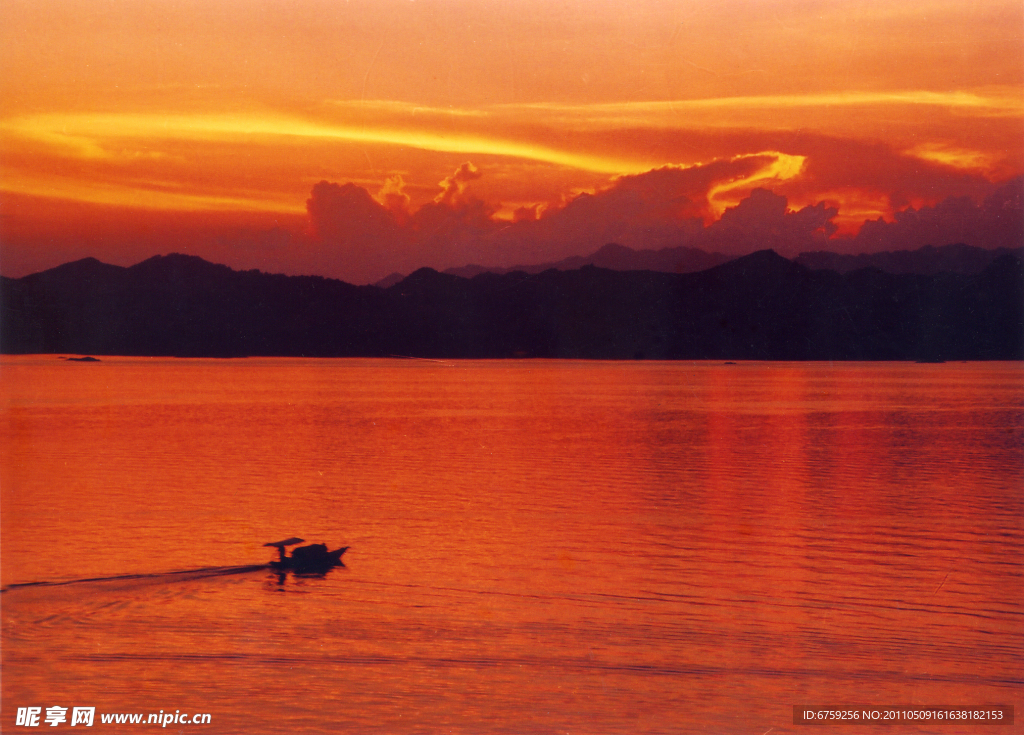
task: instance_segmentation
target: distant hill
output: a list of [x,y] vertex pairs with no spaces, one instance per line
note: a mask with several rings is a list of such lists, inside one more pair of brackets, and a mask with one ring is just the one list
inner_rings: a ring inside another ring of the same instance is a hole
[[1012,255],[1018,258],[1024,257],[1024,247],[1010,249],[1003,247],[992,250],[961,244],[951,244],[939,247],[929,245],[913,251],[905,250],[853,255],[823,251],[800,254],[794,261],[813,270],[831,270],[841,273],[846,273],[864,268],[876,268],[888,273],[903,274],[936,275],[943,272],[965,274],[976,274],[981,272],[993,261],[1003,255]]
[[394,272],[374,284],[377,287],[385,289],[390,287],[402,281],[406,276],[398,272]]
[[297,356],[410,356],[440,358],[495,358],[853,360],[1024,359],[1024,274],[1020,258],[1004,253],[978,274],[896,275],[869,268],[848,273],[810,269],[766,250],[696,273],[673,274],[644,270],[622,272],[591,266],[565,271],[485,273],[469,279],[424,268],[386,289],[352,285],[330,279],[240,272],[187,255],[158,256],[126,269],[87,259],[19,279],[0,278],[0,351],[7,353],[215,356],[268,355]]
[[[802,253],[793,260],[813,270],[833,270],[842,274],[863,268],[876,268],[887,273],[933,275],[944,272],[967,274],[978,274],[999,256],[1007,254],[1024,257],[1024,247],[1015,249],[1001,248],[992,250],[961,244],[952,244],[939,247],[926,246],[914,251],[899,251],[852,255],[823,251]],[[696,248],[678,247],[655,250],[636,250],[610,242],[591,255],[570,257],[556,262],[516,266],[508,268],[477,265],[469,265],[447,269],[444,273],[469,278],[485,273],[505,274],[518,271],[534,274],[550,269],[573,270],[590,265],[617,271],[648,270],[667,273],[688,273],[702,271],[733,260],[736,256],[708,252]],[[374,284],[387,289],[404,278],[403,274],[393,273]]]
[[485,272],[502,274],[518,271],[529,273],[539,273],[549,269],[564,270],[573,270],[586,266],[594,266],[618,271],[647,270],[670,273],[685,273],[701,271],[732,260],[736,257],[717,253],[709,253],[696,248],[678,247],[656,250],[636,250],[610,242],[589,256],[574,256],[555,262],[531,265],[520,265],[509,268],[488,267],[476,265],[447,269],[445,273],[470,278]]

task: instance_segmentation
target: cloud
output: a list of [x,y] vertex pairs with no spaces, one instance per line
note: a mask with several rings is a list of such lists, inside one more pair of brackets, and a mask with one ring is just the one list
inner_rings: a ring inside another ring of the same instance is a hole
[[791,257],[805,251],[823,249],[837,227],[832,221],[839,209],[820,203],[794,211],[789,209],[786,197],[761,188],[755,190],[735,207],[727,209],[720,219],[702,232],[697,246],[709,250],[730,253],[748,252],[764,249],[772,249],[784,256]]
[[382,236],[394,236],[401,230],[391,212],[370,196],[366,189],[349,182],[343,185],[322,181],[314,186],[306,203],[314,235],[317,239],[334,241],[352,249],[363,250],[369,248],[372,238]]
[[[992,192],[991,182],[1020,174],[1024,160],[1019,132],[1023,106],[1019,91],[937,92],[922,91],[730,97],[598,105],[493,105],[461,110],[426,109],[404,103],[322,104],[296,116],[279,112],[114,113],[56,112],[16,115],[0,119],[0,143],[5,149],[3,188],[7,191],[150,209],[301,211],[307,175],[354,181],[375,191],[380,170],[402,171],[403,178],[374,195],[395,216],[423,201],[433,183],[467,156],[491,172],[484,187],[488,200],[509,199],[519,205],[555,198],[554,190],[591,189],[612,176],[638,175],[668,163],[678,167],[773,152],[773,159],[749,178],[717,182],[705,219],[718,216],[757,186],[772,188],[802,206],[827,198],[842,203],[838,223],[848,235],[865,217],[892,216],[899,208],[929,206],[949,196],[983,197]],[[456,196],[465,181],[456,176],[442,185],[441,197]],[[497,172],[502,168],[517,171],[516,181]]]
[[393,213],[373,198],[366,189],[351,183],[340,184],[322,181],[313,187],[307,206],[313,241],[320,246],[318,254],[325,272],[334,274],[343,273],[347,279],[364,283],[388,274],[391,263],[404,261],[403,256],[408,250],[409,238]]
[[408,209],[411,199],[405,192],[405,182],[400,174],[387,178],[378,193],[376,199],[400,221],[406,220],[408,216]]
[[820,93],[734,96],[668,100],[567,105],[546,103],[509,104],[497,106],[498,110],[509,111],[516,110],[550,114],[563,122],[586,121],[591,125],[621,126],[627,124],[662,125],[677,126],[680,113],[691,115],[703,111],[756,111],[817,108],[872,108],[897,106],[946,108],[980,116],[1019,116],[1024,109],[1019,91],[1011,87],[992,88],[988,94],[960,91],[944,91],[916,90],[861,92],[855,91]]
[[23,142],[32,142],[65,151],[68,157],[78,159],[114,159],[126,140],[142,141],[146,146],[155,147],[184,142],[232,142],[303,141],[308,143],[343,142],[359,144],[379,144],[442,152],[504,156],[610,174],[643,171],[643,163],[633,157],[604,155],[556,147],[527,138],[496,135],[470,128],[463,130],[434,129],[429,124],[405,127],[387,121],[374,126],[343,121],[313,119],[281,114],[157,114],[135,112],[131,113],[83,113],[27,115],[3,120],[0,129],[4,136]]
[[822,202],[793,211],[788,208],[787,197],[756,187],[734,207],[726,208],[718,221],[711,216],[716,207],[709,197],[725,183],[759,181],[758,173],[775,162],[771,155],[737,158],[689,168],[661,168],[641,175],[619,177],[608,189],[578,196],[562,208],[547,212],[537,221],[525,220],[499,233],[496,239],[506,241],[500,251],[516,257],[528,252],[536,260],[556,260],[572,255],[587,254],[612,241],[636,249],[657,249],[683,246],[734,254],[742,254],[769,247],[786,256],[823,247],[837,229],[832,220],[839,210]]
[[477,167],[470,162],[465,162],[452,175],[445,178],[439,184],[443,191],[434,199],[435,203],[452,205],[458,202],[461,198],[468,182],[481,178],[482,175]]
[[774,152],[726,159],[689,167],[667,166],[640,174],[619,176],[603,189],[577,196],[561,206],[549,206],[537,217],[524,216],[494,234],[484,249],[497,263],[507,266],[529,262],[541,262],[590,253],[610,241],[637,249],[657,249],[688,244],[700,240],[706,223],[714,220],[719,204],[709,198],[715,191],[736,190],[762,180],[762,173],[772,169],[781,158]]
[[439,183],[440,193],[410,215],[407,208],[409,199],[404,193],[401,177],[391,177],[383,185],[376,199],[364,188],[351,183],[341,184],[322,181],[314,186],[307,204],[312,238],[324,263],[332,274],[359,283],[373,282],[395,271],[409,272],[423,266],[442,268],[474,260],[480,246],[502,224],[492,219],[497,208],[470,194],[467,183],[481,178],[482,172],[471,162],[466,162]]
[[525,205],[514,209],[512,215],[512,222],[515,223],[526,221],[535,221],[540,218],[543,209],[543,205],[539,204],[529,206]]
[[790,202],[802,206],[826,201],[840,210],[835,220],[842,235],[854,235],[866,219],[893,219],[898,212],[912,206],[917,208],[935,204],[951,197],[967,197],[974,201],[981,201],[996,189],[993,180],[1006,179],[945,161],[925,159],[911,152],[899,150],[888,144],[875,141],[846,140],[811,134],[785,134],[767,138],[764,142],[774,144],[791,155],[804,157],[799,175],[761,185],[787,197]]
[[1020,247],[1024,224],[1024,177],[1019,177],[1002,186],[978,205],[968,197],[950,197],[934,206],[917,209],[910,207],[897,212],[893,221],[878,220],[866,221],[855,236],[844,241],[834,241],[830,244],[839,249],[854,253],[866,253],[893,250],[912,250],[927,245],[938,246],[953,243],[964,243],[985,248]]
[[[769,247],[788,257],[810,250],[869,252],[962,242],[983,247],[1019,246],[1024,224],[1024,179],[1018,178],[1000,187],[953,170],[945,181],[950,192],[987,190],[988,197],[950,196],[931,206],[911,206],[898,191],[878,192],[896,212],[884,218],[870,217],[849,234],[839,235],[836,229],[845,202],[810,200],[821,181],[802,191],[808,177],[828,178],[826,166],[804,166],[792,179],[765,179],[765,172],[794,157],[769,152],[717,159],[695,167],[667,166],[609,180],[605,185],[561,201],[508,205],[513,220],[495,218],[501,204],[478,197],[476,191],[488,181],[487,169],[467,161],[452,168],[420,207],[413,210],[403,177],[394,174],[377,187],[375,195],[359,184],[319,181],[308,194],[305,218],[267,213],[145,212],[2,193],[5,215],[0,220],[5,275],[19,275],[87,255],[126,265],[159,252],[187,252],[238,268],[258,268],[274,272],[320,274],[354,283],[372,283],[395,271],[407,273],[426,265],[440,270],[471,264],[504,266],[555,261],[569,256],[590,254],[611,241],[639,250],[683,246],[738,255]],[[912,162],[889,150],[889,161],[911,166]],[[725,199],[724,191],[736,202],[715,216]],[[50,222],[50,230],[39,231],[38,221]],[[917,166],[942,166],[917,159]],[[45,250],[51,260],[38,260]],[[907,180],[897,175],[890,183]]]
[[[638,250],[683,246],[738,255],[769,247],[790,258],[802,252],[830,249],[864,252],[961,241],[991,247],[1009,243],[1022,230],[1020,182],[1002,189],[979,206],[968,198],[950,197],[934,207],[904,207],[892,221],[867,220],[856,237],[836,238],[838,205],[821,201],[792,209],[785,193],[754,185],[765,180],[785,189],[788,179],[773,179],[769,173],[803,159],[769,151],[687,167],[663,167],[640,174],[619,176],[595,191],[582,193],[562,203],[516,208],[512,222],[494,219],[499,206],[475,196],[471,186],[485,177],[483,170],[467,160],[439,182],[437,196],[411,212],[401,176],[388,177],[375,197],[357,184],[317,183],[307,202],[310,250],[305,257],[322,272],[356,283],[374,282],[394,271],[408,273],[424,265],[441,270],[473,263],[490,267],[552,261],[590,253],[612,241]],[[737,200],[716,218],[721,202],[712,199],[726,191]]]
[[479,256],[480,248],[502,224],[493,218],[498,208],[473,195],[468,189],[469,183],[480,179],[484,174],[471,162],[465,162],[452,174],[438,183],[442,189],[432,202],[425,203],[409,220],[409,225],[416,243],[414,257],[418,256],[424,264],[450,264],[470,262]]

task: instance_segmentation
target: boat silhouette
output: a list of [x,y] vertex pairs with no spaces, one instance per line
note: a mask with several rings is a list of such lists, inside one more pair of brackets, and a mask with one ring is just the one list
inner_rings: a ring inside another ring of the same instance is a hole
[[283,572],[289,571],[299,574],[321,574],[337,566],[344,566],[341,557],[350,547],[343,547],[329,552],[327,544],[314,544],[294,548],[289,556],[286,551],[287,547],[304,542],[304,539],[293,537],[281,541],[267,543],[263,546],[278,548],[279,558],[268,563],[273,569]]

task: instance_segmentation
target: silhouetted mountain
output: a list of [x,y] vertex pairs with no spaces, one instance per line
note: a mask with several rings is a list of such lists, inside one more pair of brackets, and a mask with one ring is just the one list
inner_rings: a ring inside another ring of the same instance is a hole
[[643,270],[617,271],[590,266],[564,271],[485,273],[469,279],[424,268],[386,289],[370,286],[357,287],[332,279],[239,272],[189,256],[161,256],[124,269],[88,259],[16,280],[1,278],[0,347],[4,353],[41,353],[224,356],[249,355],[359,356],[402,355],[443,358],[547,357],[551,358],[841,360],[1023,359],[1024,355],[1024,277],[1020,258],[1004,253],[978,274],[899,275],[866,268],[848,273],[811,269],[766,250],[700,272],[679,274]]
[[864,268],[875,268],[889,273],[902,274],[935,275],[944,272],[966,274],[976,274],[982,272],[989,264],[1000,256],[1009,254],[1020,258],[1024,257],[1024,247],[1013,249],[1002,247],[992,250],[961,244],[952,244],[939,247],[926,246],[913,251],[905,250],[853,255],[824,251],[801,253],[795,261],[813,270],[833,270],[843,274]]
[[533,265],[522,265],[506,268],[471,265],[447,269],[445,273],[471,278],[485,272],[502,274],[517,271],[536,274],[551,269],[562,270],[573,270],[590,265],[617,271],[648,270],[671,273],[685,273],[702,271],[736,258],[719,253],[709,253],[696,248],[676,247],[657,250],[636,250],[610,242],[589,256],[574,256],[556,262]]
[[0,277],[3,312],[0,346],[5,352],[101,354],[229,356],[253,354],[373,354],[373,343],[379,343],[377,317],[386,311],[387,299],[378,288],[353,286],[339,281],[317,277],[290,277],[253,271],[237,272],[192,256],[172,255],[155,257],[126,269],[87,259],[15,280]]
[[402,281],[405,277],[403,274],[395,272],[376,282],[374,285],[380,288],[384,288],[385,289]]
[[[944,272],[978,274],[996,258],[1007,253],[1024,258],[1024,247],[1015,249],[1001,248],[992,250],[961,244],[953,244],[937,247],[928,245],[913,251],[895,251],[853,255],[824,251],[801,253],[794,261],[812,270],[833,270],[842,274],[865,268],[876,268],[887,273],[933,275]],[[669,273],[699,272],[733,260],[736,256],[707,252],[696,248],[678,247],[655,250],[635,250],[611,242],[589,256],[570,257],[557,262],[506,268],[471,265],[447,269],[444,273],[471,278],[483,273],[508,273],[516,271],[539,273],[549,269],[573,270],[590,265],[617,271],[648,270]],[[386,289],[401,279],[399,274],[393,274],[375,284]]]

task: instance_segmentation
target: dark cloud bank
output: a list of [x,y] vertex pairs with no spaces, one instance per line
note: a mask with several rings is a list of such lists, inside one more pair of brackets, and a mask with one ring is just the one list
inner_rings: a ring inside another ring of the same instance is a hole
[[560,206],[521,207],[511,222],[493,219],[496,208],[473,195],[470,183],[484,175],[469,162],[441,182],[438,197],[412,212],[398,177],[387,182],[376,198],[359,185],[321,182],[314,186],[306,205],[310,221],[309,254],[320,266],[319,271],[357,283],[372,283],[393,272],[408,273],[425,266],[440,270],[472,264],[506,268],[521,264],[552,262],[594,251],[609,242],[640,250],[684,247],[735,256],[769,248],[788,258],[810,252],[872,253],[960,243],[988,249],[1019,247],[1024,239],[1023,177],[993,189],[981,204],[967,197],[950,197],[935,206],[900,210],[893,221],[866,221],[854,237],[837,237],[834,221],[839,209],[825,202],[793,211],[784,196],[758,188],[710,225],[707,192],[720,182],[747,177],[768,162],[756,156],[683,169],[667,167],[616,179],[610,187],[592,194],[581,194]]

